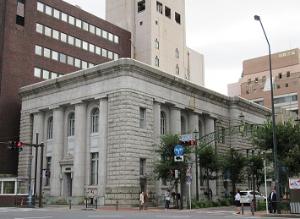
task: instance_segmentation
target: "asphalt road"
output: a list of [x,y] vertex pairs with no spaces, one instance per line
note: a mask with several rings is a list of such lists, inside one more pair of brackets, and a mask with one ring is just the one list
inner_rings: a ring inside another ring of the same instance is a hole
[[249,215],[236,215],[232,209],[214,209],[192,210],[193,211],[185,210],[166,210],[150,209],[145,211],[131,210],[121,210],[117,211],[105,210],[89,210],[75,209],[69,210],[65,208],[49,208],[37,209],[15,208],[0,208],[0,219],[86,219],[152,219],[224,219],[229,218],[233,219],[244,218],[262,218],[260,217],[253,217]]

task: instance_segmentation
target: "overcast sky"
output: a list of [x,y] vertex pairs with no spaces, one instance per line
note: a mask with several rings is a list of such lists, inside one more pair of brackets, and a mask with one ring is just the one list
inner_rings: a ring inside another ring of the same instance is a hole
[[[205,87],[227,95],[227,84],[237,82],[241,75],[242,71],[242,61],[248,59],[268,54],[268,47],[259,23],[252,18],[256,14],[260,15],[271,45],[273,53],[300,47],[300,0],[186,0],[186,21],[187,45],[191,48],[205,55]],[[64,0],[70,3],[80,6],[81,8],[102,18],[105,18],[105,0]]]

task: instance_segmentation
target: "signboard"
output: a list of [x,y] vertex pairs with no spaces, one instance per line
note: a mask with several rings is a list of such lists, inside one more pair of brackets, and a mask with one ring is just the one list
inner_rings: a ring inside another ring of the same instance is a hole
[[174,148],[174,152],[175,156],[183,156],[184,152],[184,149],[182,145],[176,145]]
[[300,178],[296,179],[291,179],[290,177],[289,182],[289,188],[292,189],[300,189]]

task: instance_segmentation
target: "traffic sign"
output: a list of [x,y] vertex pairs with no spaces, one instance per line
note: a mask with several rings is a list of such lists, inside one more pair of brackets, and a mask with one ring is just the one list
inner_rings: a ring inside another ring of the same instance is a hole
[[183,162],[184,160],[184,156],[174,156],[174,161],[177,162]]
[[174,148],[174,152],[175,156],[183,156],[184,152],[184,149],[182,145],[176,145]]

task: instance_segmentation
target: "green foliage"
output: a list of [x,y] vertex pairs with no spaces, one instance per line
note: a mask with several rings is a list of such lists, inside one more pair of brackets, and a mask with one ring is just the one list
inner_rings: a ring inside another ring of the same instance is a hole
[[192,201],[192,207],[193,209],[202,208],[216,207],[225,206],[230,206],[231,204],[231,203],[229,199],[219,199],[216,201],[200,200],[201,201],[193,200]]

